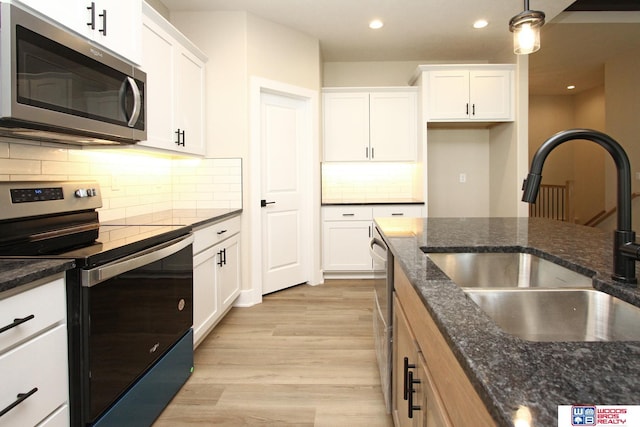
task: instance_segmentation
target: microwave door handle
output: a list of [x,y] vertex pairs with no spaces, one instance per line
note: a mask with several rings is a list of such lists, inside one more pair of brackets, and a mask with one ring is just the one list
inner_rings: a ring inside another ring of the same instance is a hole
[[145,250],[128,257],[91,269],[81,271],[81,283],[83,287],[91,287],[116,276],[149,264],[167,257],[174,254],[192,244],[194,239],[192,233],[185,237],[181,237]]
[[127,123],[129,127],[134,127],[138,119],[141,112],[141,96],[140,91],[135,81],[131,76],[127,76],[124,82],[130,86],[133,94],[134,99],[134,103],[132,112],[130,118]]

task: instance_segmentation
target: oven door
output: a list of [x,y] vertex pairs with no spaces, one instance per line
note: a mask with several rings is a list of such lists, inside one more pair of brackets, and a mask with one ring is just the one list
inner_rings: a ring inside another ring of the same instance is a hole
[[193,259],[192,248],[193,236],[190,234],[122,259],[93,269],[81,271],[83,313],[81,317],[83,365],[86,371],[80,376],[82,383],[83,419],[91,424],[134,383],[191,328],[193,312]]

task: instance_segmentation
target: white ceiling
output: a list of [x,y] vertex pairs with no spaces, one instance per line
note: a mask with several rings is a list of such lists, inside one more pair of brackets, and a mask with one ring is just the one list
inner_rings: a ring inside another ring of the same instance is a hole
[[[523,10],[523,2],[516,0],[486,0],[482,1],[460,0],[160,0],[170,11],[199,10],[244,10],[268,20],[297,30],[319,39],[323,58],[325,62],[348,61],[480,61],[503,55],[511,50],[512,36],[508,29],[509,18]],[[604,58],[631,46],[640,46],[640,19],[620,32],[618,26],[603,24],[597,28],[589,24],[554,24],[554,18],[574,0],[533,0],[530,4],[532,9],[546,12],[548,24],[543,27],[541,50],[530,56],[530,77],[532,93],[566,93],[565,75],[574,76],[578,90],[602,83]],[[375,31],[368,28],[368,22],[374,18],[381,18],[385,24],[382,29]],[[479,30],[472,28],[473,21],[481,18],[490,22],[487,28]],[[576,40],[585,41],[583,48],[576,48]],[[588,12],[574,12],[571,14],[584,14]]]

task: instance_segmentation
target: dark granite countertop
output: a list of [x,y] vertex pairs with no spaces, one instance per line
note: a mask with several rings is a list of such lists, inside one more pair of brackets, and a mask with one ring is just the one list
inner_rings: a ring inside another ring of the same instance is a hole
[[177,209],[160,211],[106,222],[102,225],[181,225],[190,226],[194,229],[219,222],[225,219],[242,214],[242,208],[218,208],[216,209]]
[[383,205],[418,204],[416,205],[424,204],[424,201],[416,199],[410,199],[404,198],[392,199],[387,198],[383,199],[365,199],[367,200],[359,199],[323,199],[321,203],[322,206],[330,206],[353,205]]
[[[516,410],[526,406],[532,415],[532,426],[558,426],[557,406],[573,404],[631,405],[640,403],[640,342],[538,342],[526,341],[504,332],[419,249],[424,246],[427,252],[498,252],[523,250],[561,264],[574,270],[594,276],[594,287],[640,307],[640,288],[616,284],[611,279],[612,235],[597,229],[550,220],[522,218],[386,218],[376,220],[384,238],[474,386],[499,426],[513,426]],[[636,272],[640,278],[640,266]]]
[[3,293],[14,290],[21,286],[29,284],[38,280],[44,278],[60,273],[75,267],[73,260],[53,259],[4,258],[0,260],[0,298],[4,297]]
[[[73,259],[46,259],[42,257],[31,258],[5,257],[0,259],[0,294],[49,276],[76,267]],[[238,215],[243,211],[239,207],[229,209],[180,209],[163,211],[155,213],[106,222],[102,225],[180,225],[189,226],[194,229],[215,223]]]

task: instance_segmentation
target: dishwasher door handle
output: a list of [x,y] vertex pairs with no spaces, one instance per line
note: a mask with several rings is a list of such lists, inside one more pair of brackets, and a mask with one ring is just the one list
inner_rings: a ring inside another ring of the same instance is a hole
[[82,270],[81,275],[81,282],[83,287],[91,287],[118,275],[152,263],[167,257],[179,251],[192,244],[194,239],[193,235],[189,234],[155,246],[127,257],[112,262],[96,268],[88,270]]
[[384,263],[388,260],[387,259],[382,257],[382,256],[375,252],[374,246],[377,246],[383,249],[386,254],[387,250],[388,250],[386,245],[383,241],[375,237],[370,240],[369,247],[369,252],[372,258],[377,260],[380,262]]

